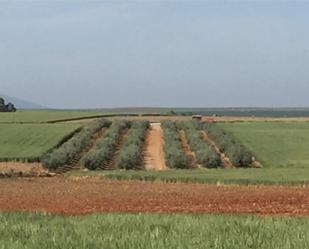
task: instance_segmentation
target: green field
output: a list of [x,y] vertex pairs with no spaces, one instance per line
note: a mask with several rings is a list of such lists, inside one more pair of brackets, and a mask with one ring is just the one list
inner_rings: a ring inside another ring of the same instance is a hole
[[257,158],[262,162],[265,167],[280,167],[303,168],[309,168],[309,155],[308,151],[309,145],[309,122],[240,122],[238,123],[230,123],[218,124],[222,127],[233,134],[237,138],[243,142],[249,149],[253,151]]
[[64,124],[0,124],[0,160],[4,161],[7,160],[12,160],[19,159],[23,160],[27,159],[31,161],[31,160],[35,160],[50,149],[57,145],[61,140],[74,131],[80,127],[80,125]]
[[34,111],[18,111],[14,113],[0,113],[0,123],[36,123],[52,121],[59,120],[71,119],[73,118],[88,117],[100,115],[101,115],[105,114],[101,112],[89,111],[63,111],[43,110],[38,110]]
[[251,216],[203,215],[184,215],[128,214],[100,214],[81,217],[65,217],[39,213],[0,213],[0,248],[20,249],[29,248],[33,249],[48,248],[82,248],[137,249],[141,248],[154,249],[162,248],[175,249],[225,249],[229,248],[246,249],[307,249],[309,244],[309,218],[266,218]]

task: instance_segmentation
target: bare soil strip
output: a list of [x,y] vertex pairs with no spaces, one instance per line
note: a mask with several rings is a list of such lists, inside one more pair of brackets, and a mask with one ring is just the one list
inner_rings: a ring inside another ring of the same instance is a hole
[[164,146],[163,130],[161,126],[161,123],[151,123],[150,128],[146,137],[145,145],[144,158],[144,165],[146,170],[165,170],[167,167],[165,163],[163,146]]
[[221,152],[219,148],[215,142],[211,139],[210,139],[208,135],[205,131],[201,131],[204,137],[205,141],[215,149],[215,150],[220,156],[223,168],[233,168],[233,166],[229,158],[229,157],[226,156],[225,153]]
[[112,170],[116,169],[116,161],[117,155],[123,146],[128,136],[129,129],[124,129],[121,133],[118,139],[116,147],[116,151],[115,152],[110,160],[110,161],[103,165],[101,169],[106,170]]
[[0,180],[0,211],[41,211],[69,215],[79,215],[100,212],[131,212],[135,213],[144,212],[169,213],[241,213],[265,215],[309,216],[309,187],[269,186],[248,186],[226,185],[221,186],[204,184],[164,183],[155,182],[113,181],[96,178],[74,178],[55,177],[51,178],[30,178],[4,179]]
[[188,164],[190,168],[196,168],[197,166],[196,157],[194,152],[192,152],[187,140],[186,136],[185,131],[181,130],[180,132],[179,130],[179,134],[181,141],[183,149],[184,152],[188,161]]

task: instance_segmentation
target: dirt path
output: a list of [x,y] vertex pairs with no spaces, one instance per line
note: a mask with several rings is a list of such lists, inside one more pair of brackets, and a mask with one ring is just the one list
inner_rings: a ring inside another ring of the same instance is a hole
[[192,152],[187,140],[186,136],[185,131],[181,130],[180,132],[179,130],[179,134],[181,141],[183,149],[183,150],[188,161],[188,164],[190,168],[197,168],[197,166],[196,157],[194,152]]
[[233,166],[230,160],[225,154],[226,153],[222,153],[217,145],[213,140],[209,138],[208,134],[204,131],[201,131],[203,134],[205,141],[215,149],[215,151],[219,154],[221,159],[222,165],[225,168],[233,168]]
[[160,123],[151,123],[151,125],[147,135],[145,143],[144,160],[144,165],[146,170],[164,170],[167,168],[165,163],[163,147],[164,146],[163,131],[163,130]]
[[13,162],[0,162],[0,172],[38,172],[36,173],[48,172],[42,165],[41,163],[31,163]]
[[69,215],[73,215],[100,212],[156,212],[173,213],[177,212],[204,213],[242,213],[266,215],[276,215],[309,216],[309,187],[269,186],[247,186],[225,185],[221,186],[202,184],[189,184],[179,183],[175,184],[126,181],[112,181],[95,178],[77,178],[67,179],[63,177],[56,177],[52,178],[10,179],[0,180],[0,210],[25,211],[44,211]]

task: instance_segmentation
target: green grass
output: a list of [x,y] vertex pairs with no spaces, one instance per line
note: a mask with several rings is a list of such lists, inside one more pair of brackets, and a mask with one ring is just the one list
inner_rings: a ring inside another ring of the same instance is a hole
[[4,161],[7,160],[13,160],[18,159],[25,160],[27,159],[31,161],[35,160],[43,154],[58,144],[63,139],[71,133],[80,127],[80,125],[64,124],[0,124],[0,160]]
[[50,248],[78,248],[82,249],[91,248],[130,249],[157,249],[161,248],[176,249],[228,249],[232,248],[243,249],[307,249],[309,244],[309,218],[294,218],[242,216],[214,215],[187,215],[179,214],[175,215],[143,214],[100,214],[81,217],[65,217],[39,213],[0,213],[0,248],[21,249],[29,248],[33,249]]
[[15,113],[0,113],[0,123],[36,123],[52,121],[57,120],[71,119],[74,118],[94,116],[98,115],[102,115],[105,114],[101,112],[89,111],[64,111],[44,110],[40,110],[34,111],[18,111]]
[[262,162],[265,167],[276,167],[309,168],[309,155],[308,151],[309,147],[309,122],[241,122],[237,123],[230,123],[218,124],[222,127],[233,134],[237,138],[243,142],[256,156]]
[[309,185],[309,168],[300,168],[296,170],[289,168],[275,168],[253,169],[212,169],[190,170],[177,170],[173,169],[164,171],[133,171],[135,170],[125,171],[116,170],[114,171],[86,171],[88,172],[80,171],[67,173],[66,176],[99,176],[117,180],[131,180],[152,181],[196,183],[210,183],[215,184],[219,183],[224,184],[243,184],[247,185],[252,184],[283,185]]

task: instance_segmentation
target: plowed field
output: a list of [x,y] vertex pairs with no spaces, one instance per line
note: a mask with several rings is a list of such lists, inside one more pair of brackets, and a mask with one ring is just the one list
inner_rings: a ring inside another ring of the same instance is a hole
[[0,210],[29,211],[37,210],[70,215],[84,214],[98,212],[151,212],[170,213],[175,212],[198,213],[249,213],[263,215],[280,215],[303,216],[309,215],[309,187],[269,186],[248,186],[226,185],[222,186],[201,184],[185,184],[179,183],[175,184],[126,181],[111,181],[93,177],[83,178],[75,178],[53,177],[55,178],[4,179],[0,181]]

